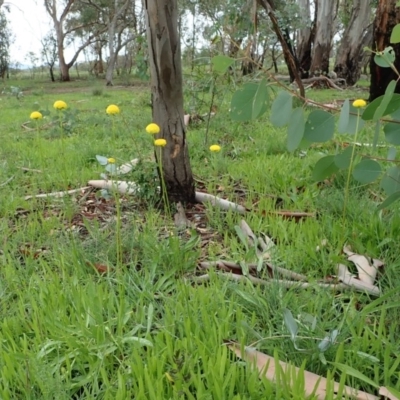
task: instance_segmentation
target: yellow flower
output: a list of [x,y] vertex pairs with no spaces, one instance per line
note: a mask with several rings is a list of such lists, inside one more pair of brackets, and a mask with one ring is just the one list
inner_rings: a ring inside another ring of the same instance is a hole
[[154,145],[160,147],[162,147],[166,146],[167,143],[165,139],[158,139],[154,141]]
[[211,145],[209,149],[212,152],[219,152],[221,149],[222,148],[218,145]]
[[62,101],[63,100],[58,100],[57,102],[56,100],[53,106],[54,108],[58,110],[62,110],[67,108],[67,106],[66,102]]
[[116,162],[115,158],[111,158],[113,157],[109,158],[108,157],[107,162],[110,164],[114,164]]
[[358,99],[353,102],[353,107],[358,108],[362,108],[366,106],[366,101],[362,99]]
[[31,113],[30,116],[31,119],[38,120],[43,118],[43,116],[40,112],[36,111],[35,111]]
[[112,104],[107,107],[106,112],[109,115],[115,115],[120,113],[120,110],[118,106]]
[[146,132],[150,134],[158,134],[160,132],[160,128],[157,124],[153,123],[150,123],[146,128]]

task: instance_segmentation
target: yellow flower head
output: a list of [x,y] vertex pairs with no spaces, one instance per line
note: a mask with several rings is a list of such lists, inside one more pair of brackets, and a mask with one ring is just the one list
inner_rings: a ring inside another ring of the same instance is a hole
[[58,110],[62,110],[67,108],[67,106],[66,102],[62,101],[63,100],[58,100],[57,102],[56,100],[53,106],[54,108]]
[[113,104],[107,107],[106,112],[109,115],[115,115],[120,113],[120,111],[119,107]]
[[108,157],[107,162],[110,164],[114,164],[116,162],[115,158],[111,158],[113,157],[109,158]]
[[165,147],[167,143],[165,139],[157,139],[154,141],[154,145],[160,147]]
[[30,116],[31,119],[38,120],[43,118],[43,116],[40,112],[36,111],[35,111],[31,113]]
[[366,101],[362,99],[358,99],[353,102],[353,107],[358,108],[362,108],[366,106]]
[[153,123],[150,123],[146,128],[146,132],[150,134],[158,134],[160,132],[160,128],[157,124]]
[[209,149],[212,152],[218,152],[222,149],[221,148],[219,145],[213,144],[215,145],[211,145]]

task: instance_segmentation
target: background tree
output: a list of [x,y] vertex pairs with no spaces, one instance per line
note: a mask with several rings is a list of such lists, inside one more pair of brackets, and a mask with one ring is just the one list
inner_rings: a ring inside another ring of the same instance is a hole
[[50,31],[45,37],[41,40],[42,48],[41,54],[43,62],[48,66],[51,80],[53,82],[55,81],[54,70],[55,65],[57,61],[58,56],[57,55],[58,51],[57,50],[57,43],[56,39]]
[[3,80],[7,76],[9,67],[10,59],[9,51],[12,39],[12,34],[9,28],[7,18],[4,9],[0,11],[0,76]]
[[[378,0],[376,15],[374,20],[373,29],[373,34],[372,51],[382,51],[389,46],[393,47],[395,58],[394,64],[398,71],[400,71],[400,44],[392,45],[390,43],[390,39],[391,33],[394,27],[400,20],[400,8],[396,7],[397,0]],[[391,68],[382,68],[374,62],[374,57],[371,57],[370,64],[371,79],[370,84],[370,95],[369,100],[371,101],[384,94],[386,88],[391,80],[397,80],[398,76]],[[400,93],[400,85],[398,81],[395,92]]]
[[[161,135],[167,142],[166,146],[162,148],[162,171],[168,197],[171,202],[195,202],[195,186],[190,164],[184,120],[180,37],[178,33],[178,15],[177,0],[144,0],[144,6],[146,14],[147,33],[150,65],[153,115],[153,121],[161,127]],[[155,157],[159,157],[158,151]]]
[[349,14],[350,16],[341,38],[339,47],[337,53],[334,70],[339,78],[345,79],[348,85],[354,85],[360,77],[361,71],[361,63],[364,39],[363,41],[364,35],[368,35],[368,28],[371,23],[371,5],[369,1],[363,0],[354,0]]

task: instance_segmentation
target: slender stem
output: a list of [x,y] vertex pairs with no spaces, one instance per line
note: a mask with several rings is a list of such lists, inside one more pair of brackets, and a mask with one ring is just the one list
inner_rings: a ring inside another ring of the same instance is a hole
[[353,145],[348,172],[345,189],[345,194],[343,208],[343,219],[345,218],[345,214],[348,200],[349,190],[350,178],[353,168],[355,149],[357,141],[358,132],[360,116],[360,109],[357,110],[357,115],[356,130]]
[[160,147],[159,164],[159,169],[161,184],[162,196],[164,204],[165,210],[168,216],[171,216],[170,207],[166,188],[163,171],[162,162],[162,147]]

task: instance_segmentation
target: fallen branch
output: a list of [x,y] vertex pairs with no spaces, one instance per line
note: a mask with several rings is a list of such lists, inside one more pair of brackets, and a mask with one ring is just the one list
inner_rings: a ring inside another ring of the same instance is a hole
[[80,192],[84,192],[85,190],[90,189],[90,186],[86,186],[76,189],[71,189],[73,190],[55,192],[38,194],[39,195],[33,195],[25,196],[24,200],[28,200],[34,198],[43,198],[52,197],[61,198],[67,195],[69,195]]
[[[235,353],[237,357],[249,362],[260,371],[260,376],[265,376],[269,381],[279,383],[284,377],[279,373],[281,369],[287,377],[291,376],[288,383],[291,387],[301,376],[301,381],[304,382],[304,391],[305,397],[311,396],[322,400],[326,398],[328,394],[327,390],[330,386],[333,393],[338,393],[341,386],[338,382],[333,381],[329,382],[326,378],[305,370],[303,371],[296,367],[279,360],[276,362],[275,358],[247,346],[242,349],[238,343],[230,341],[227,345],[229,349]],[[378,400],[381,398],[366,392],[360,391],[348,386],[344,385],[343,392],[348,396],[358,400]]]

